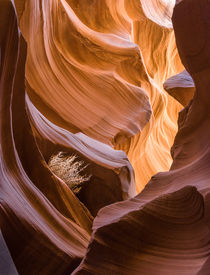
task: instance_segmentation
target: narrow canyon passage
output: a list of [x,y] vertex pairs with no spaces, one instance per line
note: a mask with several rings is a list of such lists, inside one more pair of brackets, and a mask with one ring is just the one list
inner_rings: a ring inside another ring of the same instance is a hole
[[0,206],[1,253],[0,274],[44,274],[63,274],[124,275],[130,274],[163,275],[173,274],[178,275],[208,275],[210,268],[209,253],[210,249],[209,214],[210,154],[209,150],[210,132],[210,103],[208,94],[210,70],[210,4],[206,1],[188,0],[178,1],[154,0],[1,0],[0,5]]

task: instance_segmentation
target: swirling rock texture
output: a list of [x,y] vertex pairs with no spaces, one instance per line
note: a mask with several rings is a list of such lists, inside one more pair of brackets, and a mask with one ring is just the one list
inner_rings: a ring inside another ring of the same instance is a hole
[[25,101],[24,72],[26,53],[26,45],[18,29],[16,15],[12,2],[8,1],[1,1],[1,28],[3,31],[1,34],[1,72],[0,76],[1,82],[1,121],[0,125],[1,141],[1,164],[0,168],[1,208],[1,230],[15,264],[19,273],[26,274],[30,273],[35,274],[41,273],[52,274],[54,271],[59,274],[68,269],[69,273],[78,263],[83,256],[89,240],[89,236],[91,229],[92,218],[88,211],[80,203],[71,192],[68,187],[51,173],[46,164],[37,146],[31,129],[26,111]]
[[[192,75],[195,86],[195,95],[185,108],[180,112],[178,121],[179,129],[172,148],[173,163],[169,172],[162,172],[153,176],[142,192],[137,196],[129,201],[108,206],[101,210],[93,225],[93,235],[86,254],[81,265],[73,274],[176,274],[209,274],[209,242],[210,238],[209,231],[209,178],[210,174],[209,169],[210,158],[209,147],[209,104],[208,91],[210,70],[207,65],[210,60],[204,49],[210,45],[208,33],[209,27],[209,18],[205,13],[210,7],[208,2],[184,1],[175,8],[173,19],[179,49],[183,62]],[[196,53],[188,53],[187,49],[193,49],[193,35],[188,35],[189,24],[193,28],[196,24],[200,24],[201,33],[196,33],[198,39],[204,33],[205,41],[204,45],[196,48]],[[196,12],[202,20],[194,17]],[[184,41],[185,36],[191,41]],[[116,246],[110,246],[113,241]],[[188,24],[183,26],[186,19]],[[195,61],[199,60],[199,67]],[[98,255],[96,251],[102,251]]]
[[[174,23],[178,48],[184,64],[191,76],[183,68],[176,46],[171,20],[175,1],[157,0],[84,0],[1,0],[0,5],[0,117],[0,185],[1,213],[0,226],[1,255],[5,261],[0,261],[0,274],[202,274],[210,274],[209,247],[210,239],[208,211],[209,207],[210,159],[209,148],[210,132],[208,88],[210,71],[206,65],[202,68],[202,48],[209,48],[203,43],[182,43],[185,37],[190,38],[189,25],[184,25],[184,12],[178,22],[174,17]],[[89,164],[86,171],[92,175],[86,194],[78,199],[62,180],[50,171],[48,164],[50,157],[60,151],[77,154],[79,158]],[[208,2],[203,1],[201,7],[194,1],[183,0],[178,6],[186,10],[182,2],[192,5],[192,13],[186,13],[194,24],[197,13],[196,35],[203,34],[206,42],[209,38],[204,31],[209,29]],[[196,62],[189,63],[186,48],[190,51],[191,58],[196,54]],[[199,21],[200,9],[204,16],[205,25]],[[120,196],[111,201],[110,196],[119,191]],[[119,202],[106,206],[97,213],[100,208],[118,200]],[[182,25],[184,34],[179,34]],[[178,118],[178,134],[176,123]]]
[[183,71],[177,75],[173,76],[166,81],[163,85],[166,91],[184,106],[186,106],[193,97],[195,92],[195,85],[193,80],[189,73],[185,70]]
[[[172,161],[169,153],[177,128],[176,124],[178,111],[182,108],[179,104],[165,93],[162,86],[164,81],[181,70],[182,66],[177,53],[173,31],[167,27],[171,27],[169,20],[172,9],[168,8],[168,14],[162,2],[160,13],[152,15],[155,22],[148,19],[143,11],[147,14],[152,2],[143,3],[143,10],[139,0],[97,1],[31,1],[25,1],[15,0],[21,31],[28,44],[28,53],[26,67],[27,90],[30,100],[47,119],[59,126],[73,133],[81,131],[88,136],[107,144],[112,144],[117,148],[125,151],[135,170],[137,191],[141,190],[152,175],[158,171],[168,170]],[[156,24],[163,16],[164,20],[164,27]],[[156,6],[160,6],[160,1],[157,1]],[[150,117],[148,125],[143,129]],[[153,111],[151,116],[151,107]]]

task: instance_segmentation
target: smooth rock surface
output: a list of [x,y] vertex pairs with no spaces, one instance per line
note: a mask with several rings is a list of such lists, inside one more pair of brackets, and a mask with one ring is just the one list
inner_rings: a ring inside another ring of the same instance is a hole
[[173,76],[166,81],[163,85],[164,88],[167,92],[184,106],[186,106],[190,101],[193,97],[195,92],[195,85],[193,80],[189,73],[185,70],[183,71],[177,75]]
[[[1,0],[0,6],[0,95],[0,227],[4,243],[3,250],[8,266],[1,265],[0,274],[11,267],[20,274],[60,274],[169,275],[208,275],[210,264],[209,258],[210,246],[210,104],[209,93],[210,81],[209,50],[210,46],[209,25],[209,1],[186,0],[178,1],[173,13],[174,1],[160,0],[106,0],[102,1],[64,0]],[[47,164],[51,155],[58,150],[68,150],[76,153],[90,164],[89,171],[97,182],[92,182],[85,196],[87,205],[96,217],[93,222],[93,216],[62,180],[52,173]],[[94,202],[91,192],[102,198],[101,192],[106,193],[102,187],[109,187],[108,196],[115,193],[117,184],[124,200],[102,208],[99,201]],[[182,62],[191,74],[192,79],[185,73],[177,75],[183,68]],[[187,90],[192,89],[189,95],[182,91]],[[167,78],[165,87],[169,94],[162,87]],[[172,27],[171,15],[173,20],[174,31]],[[176,47],[175,35],[179,53]]]

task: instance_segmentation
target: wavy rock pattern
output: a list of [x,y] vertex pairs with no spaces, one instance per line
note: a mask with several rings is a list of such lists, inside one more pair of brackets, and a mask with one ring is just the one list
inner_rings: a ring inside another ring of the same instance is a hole
[[41,150],[46,161],[48,162],[50,156],[53,154],[57,147],[61,150],[66,150],[70,151],[75,152],[84,158],[85,156],[85,161],[89,163],[90,161],[100,166],[113,171],[118,174],[121,184],[125,199],[136,195],[136,190],[135,186],[134,173],[133,169],[125,153],[122,151],[112,149],[111,147],[107,145],[97,141],[81,133],[73,134],[62,128],[56,125],[51,122],[40,113],[32,103],[26,94],[26,103],[34,133],[35,136],[40,149]]
[[[194,97],[180,113],[178,123],[179,128],[172,149],[173,162],[170,171],[159,173],[153,176],[142,192],[133,199],[106,207],[101,210],[93,225],[93,234],[86,255],[81,264],[73,274],[180,274],[200,274],[205,275],[209,274],[209,261],[210,219],[208,211],[210,203],[209,195],[210,173],[209,166],[210,160],[209,141],[210,135],[209,126],[210,122],[209,101],[208,93],[210,69],[205,69],[192,74],[196,89]],[[180,50],[186,50],[186,44],[179,40]],[[185,11],[186,15],[191,16],[187,12],[190,7],[190,2],[186,2]],[[174,28],[178,37],[181,28]],[[206,37],[206,45],[209,39],[206,29]],[[195,23],[202,25],[202,20]],[[110,243],[115,243],[114,247]]]
[[86,246],[87,246],[91,229],[92,218],[88,211],[84,208],[65,184],[53,176],[48,168],[37,147],[34,139],[26,112],[25,105],[24,69],[26,54],[26,45],[18,30],[16,16],[13,4],[9,1],[2,1],[0,5],[5,16],[4,21],[5,32],[1,33],[1,72],[0,76],[1,90],[1,121],[0,125],[1,141],[1,161],[0,172],[1,206],[0,210],[1,216],[1,230],[18,270],[22,274],[27,274],[33,270],[34,274],[38,274],[41,270],[44,274],[51,274],[54,270],[58,275],[67,270],[71,271],[84,255]]
[[[28,93],[32,101],[36,103],[38,98],[43,104],[36,104],[41,111],[52,121],[64,127],[72,132],[82,131],[86,134],[101,141],[109,143],[120,134],[130,137],[143,128],[150,118],[150,104],[146,93],[139,87],[135,86],[123,79],[120,73],[123,64],[133,64],[133,71],[138,70],[137,65],[141,57],[139,47],[123,37],[112,34],[99,32],[88,27],[76,14],[77,1],[55,1],[47,1],[25,1],[25,7],[20,19],[21,30],[28,43],[28,53],[26,71],[26,76],[28,83]],[[85,13],[89,12],[87,7]]]
[[[28,44],[28,54],[26,68],[27,91],[32,102],[51,122],[74,133],[81,132],[104,143],[113,144],[118,149],[123,149],[127,154],[135,170],[137,186],[137,191],[141,190],[152,175],[158,171],[167,170],[171,164],[171,158],[169,152],[177,129],[176,127],[177,113],[182,107],[164,92],[162,84],[169,77],[179,72],[182,67],[176,50],[174,36],[172,30],[158,25],[154,22],[160,21],[161,13],[166,26],[170,28],[169,20],[172,9],[168,8],[168,13],[163,11],[167,6],[162,4],[160,14],[153,14],[153,22],[145,16],[139,0],[97,1],[51,1],[16,0],[21,30]],[[146,1],[142,1],[143,8],[147,15],[148,7]],[[152,107],[153,114],[148,125],[143,129],[150,117]],[[159,5],[160,1],[154,3],[154,7]]]
[[[141,191],[152,175],[159,171],[168,170],[172,162],[171,157],[169,153],[171,145],[173,144],[174,136],[177,130],[176,124],[178,111],[180,111],[182,107],[163,91],[163,84],[167,78],[181,71],[183,67],[180,61],[175,44],[175,40],[173,30],[161,26],[154,23],[160,21],[160,14],[162,14],[162,24],[170,28],[171,24],[167,23],[172,12],[172,4],[168,6],[167,1],[161,1],[155,0],[153,1],[141,1],[142,5],[141,7],[140,1],[126,1],[129,15],[132,20],[132,40],[139,45],[141,50],[145,68],[149,76],[148,80],[142,73],[140,77],[141,85],[146,90],[149,95],[153,111],[153,115],[148,123],[141,133],[136,134],[131,140],[122,146],[117,146],[117,148],[123,149],[127,154],[135,171],[137,191]],[[142,6],[147,16],[151,9],[159,12],[159,14],[155,13],[150,14],[150,18],[154,21],[148,20],[143,11]],[[157,5],[161,4],[161,8],[156,9]],[[132,81],[134,81],[134,75],[132,75]],[[135,75],[135,79],[139,76]]]
[[186,106],[190,101],[193,98],[195,90],[195,86],[194,82],[192,78],[186,70],[185,70],[177,75],[173,76],[166,81],[163,86],[166,91],[184,106]]
[[[0,216],[0,222],[2,251],[8,265],[0,266],[1,274],[9,264],[14,275],[16,271],[21,274],[145,274],[208,275],[210,264],[209,258],[210,228],[209,210],[210,162],[209,98],[208,93],[210,69],[195,72],[191,78],[186,72],[179,73],[183,68],[176,47],[171,21],[174,1],[160,0],[106,0],[102,1],[64,0],[1,0],[0,5],[0,67]],[[89,211],[70,190],[65,183],[49,170],[47,163],[51,155],[58,150],[75,152],[89,163],[95,178],[99,175],[107,187],[116,178],[122,190],[124,200],[101,209],[94,221]],[[174,26],[179,42],[179,52],[181,47],[178,24]],[[160,172],[154,176],[157,171],[169,170],[168,172]],[[178,117],[178,131],[175,137],[177,129],[176,122]]]
[[58,145],[68,148],[72,148],[82,154],[100,166],[113,171],[121,183],[125,199],[136,194],[133,170],[124,152],[117,151],[104,144],[95,141],[81,134],[74,135],[52,124],[33,106],[25,92],[25,87],[24,83],[25,73],[26,45],[18,29],[14,6],[11,1],[6,0],[0,3],[2,13],[1,27],[4,31],[0,36],[1,48],[1,72],[0,76],[1,90],[1,121],[0,125],[1,141],[1,167],[0,171],[1,205],[1,230],[16,266],[21,275],[33,272],[33,274],[61,274],[72,271],[77,266],[84,255],[90,237],[92,222],[92,217],[89,212],[79,201],[65,184],[51,173],[44,158],[50,151],[53,143],[55,149]]

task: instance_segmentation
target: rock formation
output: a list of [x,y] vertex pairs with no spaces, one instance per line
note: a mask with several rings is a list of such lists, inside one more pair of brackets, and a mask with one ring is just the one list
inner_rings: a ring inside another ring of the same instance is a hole
[[17,269],[20,274],[28,274],[29,272],[49,274],[56,270],[57,274],[61,274],[67,270],[72,271],[84,255],[88,243],[91,230],[92,218],[88,211],[84,208],[66,185],[57,178],[55,178],[48,168],[38,148],[32,133],[26,110],[25,101],[25,89],[24,85],[25,71],[26,45],[18,29],[16,15],[13,3],[9,1],[4,1],[0,3],[1,7],[1,13],[4,13],[4,22],[1,21],[1,29],[5,30],[1,35],[1,72],[0,76],[1,90],[1,121],[0,125],[1,141],[1,164],[0,168],[1,204],[1,230]]
[[[188,11],[191,7],[190,1],[185,1],[174,9],[173,20],[183,62],[191,73],[195,84],[195,96],[179,114],[179,129],[172,149],[173,163],[169,172],[162,172],[153,176],[142,192],[131,200],[106,207],[100,211],[99,216],[94,220],[92,240],[89,245],[87,253],[80,266],[73,274],[176,274],[209,274],[209,249],[210,233],[209,228],[210,218],[208,213],[209,205],[209,193],[210,173],[209,169],[210,157],[209,146],[210,130],[208,90],[210,69],[206,68],[206,63],[199,63],[199,68],[191,61],[198,58],[196,53],[189,58],[187,49],[193,48],[193,33],[185,39],[191,39],[191,44],[186,42],[184,37],[189,27],[183,29],[182,39],[179,40],[181,29],[176,27],[180,22],[180,14],[186,14],[187,18],[181,20],[196,20]],[[201,26],[201,35],[204,31],[207,47],[209,38],[206,28],[202,28],[202,21],[195,22]],[[201,4],[202,8],[199,15],[203,15],[204,19],[208,18],[201,11],[210,8],[208,2]],[[194,1],[194,8],[201,2]],[[205,54],[200,52],[200,60]],[[115,242],[116,246],[111,246],[111,242]]]
[[185,70],[180,73],[176,75],[169,78],[163,85],[165,90],[179,102],[184,106],[186,106],[190,101],[193,97],[195,92],[195,85],[193,80],[189,73]]
[[[210,5],[207,1],[186,0],[178,1],[174,9],[175,1],[163,0],[84,0],[1,0],[0,5],[0,200],[0,257],[0,274],[113,274],[208,275],[210,266],[209,253],[210,231],[210,219],[208,213],[210,205],[210,154],[209,149],[210,133],[209,108],[210,104],[208,93],[210,69],[209,41]],[[77,154],[78,158],[88,164],[83,173],[92,175],[87,185],[77,197],[62,179],[50,170],[48,165],[50,157],[60,151]]]
[[[48,1],[15,0],[20,28],[28,46],[28,51],[26,67],[27,92],[31,101],[42,114],[51,122],[73,133],[82,132],[92,138],[125,151],[135,171],[136,179],[136,187],[138,192],[143,188],[153,174],[159,171],[169,170],[172,160],[169,152],[177,129],[176,123],[178,112],[182,107],[163,90],[163,84],[167,78],[180,72],[183,68],[176,49],[173,31],[166,27],[172,27],[171,23],[156,25],[161,20],[169,22],[172,11],[172,5],[165,7],[162,2],[160,13],[148,14],[149,7],[153,6],[156,11],[162,1],[151,1],[149,6],[146,1],[133,0],[76,1],[72,0],[64,1],[46,0]],[[143,11],[153,20],[148,20]]]

